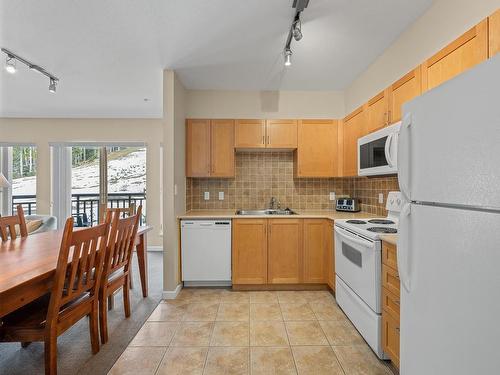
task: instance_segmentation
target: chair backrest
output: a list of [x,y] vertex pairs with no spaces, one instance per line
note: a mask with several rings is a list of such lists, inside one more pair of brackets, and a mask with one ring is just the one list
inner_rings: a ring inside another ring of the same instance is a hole
[[105,217],[108,212],[114,213],[118,213],[119,217],[123,218],[132,216],[136,214],[136,204],[134,203],[130,203],[129,207],[115,208],[109,208],[104,204],[100,204],[99,209],[99,223],[104,222]]
[[139,206],[137,214],[126,218],[120,219],[120,212],[109,210],[106,216],[106,221],[109,221],[112,216],[111,227],[111,233],[109,239],[103,275],[104,280],[107,280],[110,274],[122,268],[127,272],[130,266],[130,261],[137,234],[139,224],[139,220],[142,210],[142,206]]
[[26,223],[23,209],[21,205],[17,205],[17,214],[13,216],[0,217],[0,236],[2,241],[6,241],[10,238],[11,239],[17,239],[16,226],[17,224],[20,229],[20,233],[21,237],[27,237],[28,235]]
[[72,217],[67,219],[63,234],[49,307],[48,311],[47,320],[49,324],[56,322],[61,307],[67,303],[76,299],[86,293],[95,296],[99,288],[110,229],[110,223],[108,222],[89,228],[78,230],[73,229],[74,220]]

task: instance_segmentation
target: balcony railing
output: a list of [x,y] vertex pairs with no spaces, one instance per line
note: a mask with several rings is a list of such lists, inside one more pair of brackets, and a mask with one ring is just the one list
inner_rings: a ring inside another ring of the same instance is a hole
[[[81,217],[85,216],[89,225],[94,225],[98,223],[99,217],[99,194],[86,193],[80,194],[72,194],[72,215]],[[126,208],[133,204],[137,207],[142,204],[143,208],[140,220],[140,225],[146,224],[146,208],[145,210],[146,197],[146,193],[108,193],[108,207],[113,208]],[[36,214],[36,195],[13,195],[12,200],[12,212],[15,212],[18,204],[22,205],[26,215],[31,215]]]

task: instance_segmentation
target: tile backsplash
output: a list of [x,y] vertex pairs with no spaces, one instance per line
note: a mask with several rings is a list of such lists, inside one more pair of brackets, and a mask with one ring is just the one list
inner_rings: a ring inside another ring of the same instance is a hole
[[[326,210],[331,210],[335,208],[335,201],[329,201],[329,193],[334,191],[337,197],[344,195],[360,198],[362,210],[380,215],[385,215],[385,200],[388,191],[398,190],[397,177],[383,177],[367,178],[363,177],[349,178],[331,178],[327,179],[311,178],[293,178],[293,152],[240,152],[236,154],[236,177],[229,179],[187,178],[186,189],[186,209],[255,209],[268,207],[271,197],[276,197],[280,202],[282,208],[289,207],[293,209]],[[384,193],[384,204],[378,204],[378,193]],[[204,200],[204,192],[210,192],[210,200]],[[219,192],[224,192],[224,200],[219,200]]]

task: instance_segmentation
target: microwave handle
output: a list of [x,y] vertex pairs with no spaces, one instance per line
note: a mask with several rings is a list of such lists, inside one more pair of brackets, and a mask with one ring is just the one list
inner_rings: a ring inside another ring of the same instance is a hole
[[385,144],[385,150],[384,148],[385,153],[385,157],[387,161],[388,165],[388,166],[392,168],[394,165],[394,163],[391,156],[391,145],[393,140],[394,134],[395,133],[391,133],[388,137]]

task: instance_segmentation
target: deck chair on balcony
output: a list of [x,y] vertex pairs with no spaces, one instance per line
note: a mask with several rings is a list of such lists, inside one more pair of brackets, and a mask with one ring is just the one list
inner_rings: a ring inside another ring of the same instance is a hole
[[[0,236],[2,241],[7,241],[9,238],[15,240],[18,236],[18,232],[21,237],[28,237],[28,232],[24,213],[22,205],[17,205],[17,215],[0,217]],[[15,230],[17,225],[19,228],[19,232]]]
[[131,313],[130,308],[130,275],[132,252],[135,245],[139,223],[139,219],[142,209],[140,205],[137,214],[126,218],[120,219],[119,212],[110,210],[106,214],[106,221],[109,221],[111,217],[111,230],[104,264],[104,268],[99,296],[99,315],[101,342],[104,344],[108,341],[107,318],[108,308],[107,304],[109,299],[115,292],[121,288],[123,289],[123,294],[125,317],[129,317]]
[[99,350],[98,315],[98,296],[106,250],[109,238],[110,224],[106,223],[90,228],[73,231],[73,218],[68,218],[64,230],[52,289],[50,293],[15,311],[3,317],[0,329],[0,342],[21,342],[24,348],[31,342],[39,341],[44,342],[45,360],[45,374],[55,375],[57,371],[57,338],[68,329],[85,316],[89,316],[89,325],[92,351],[95,355]]

